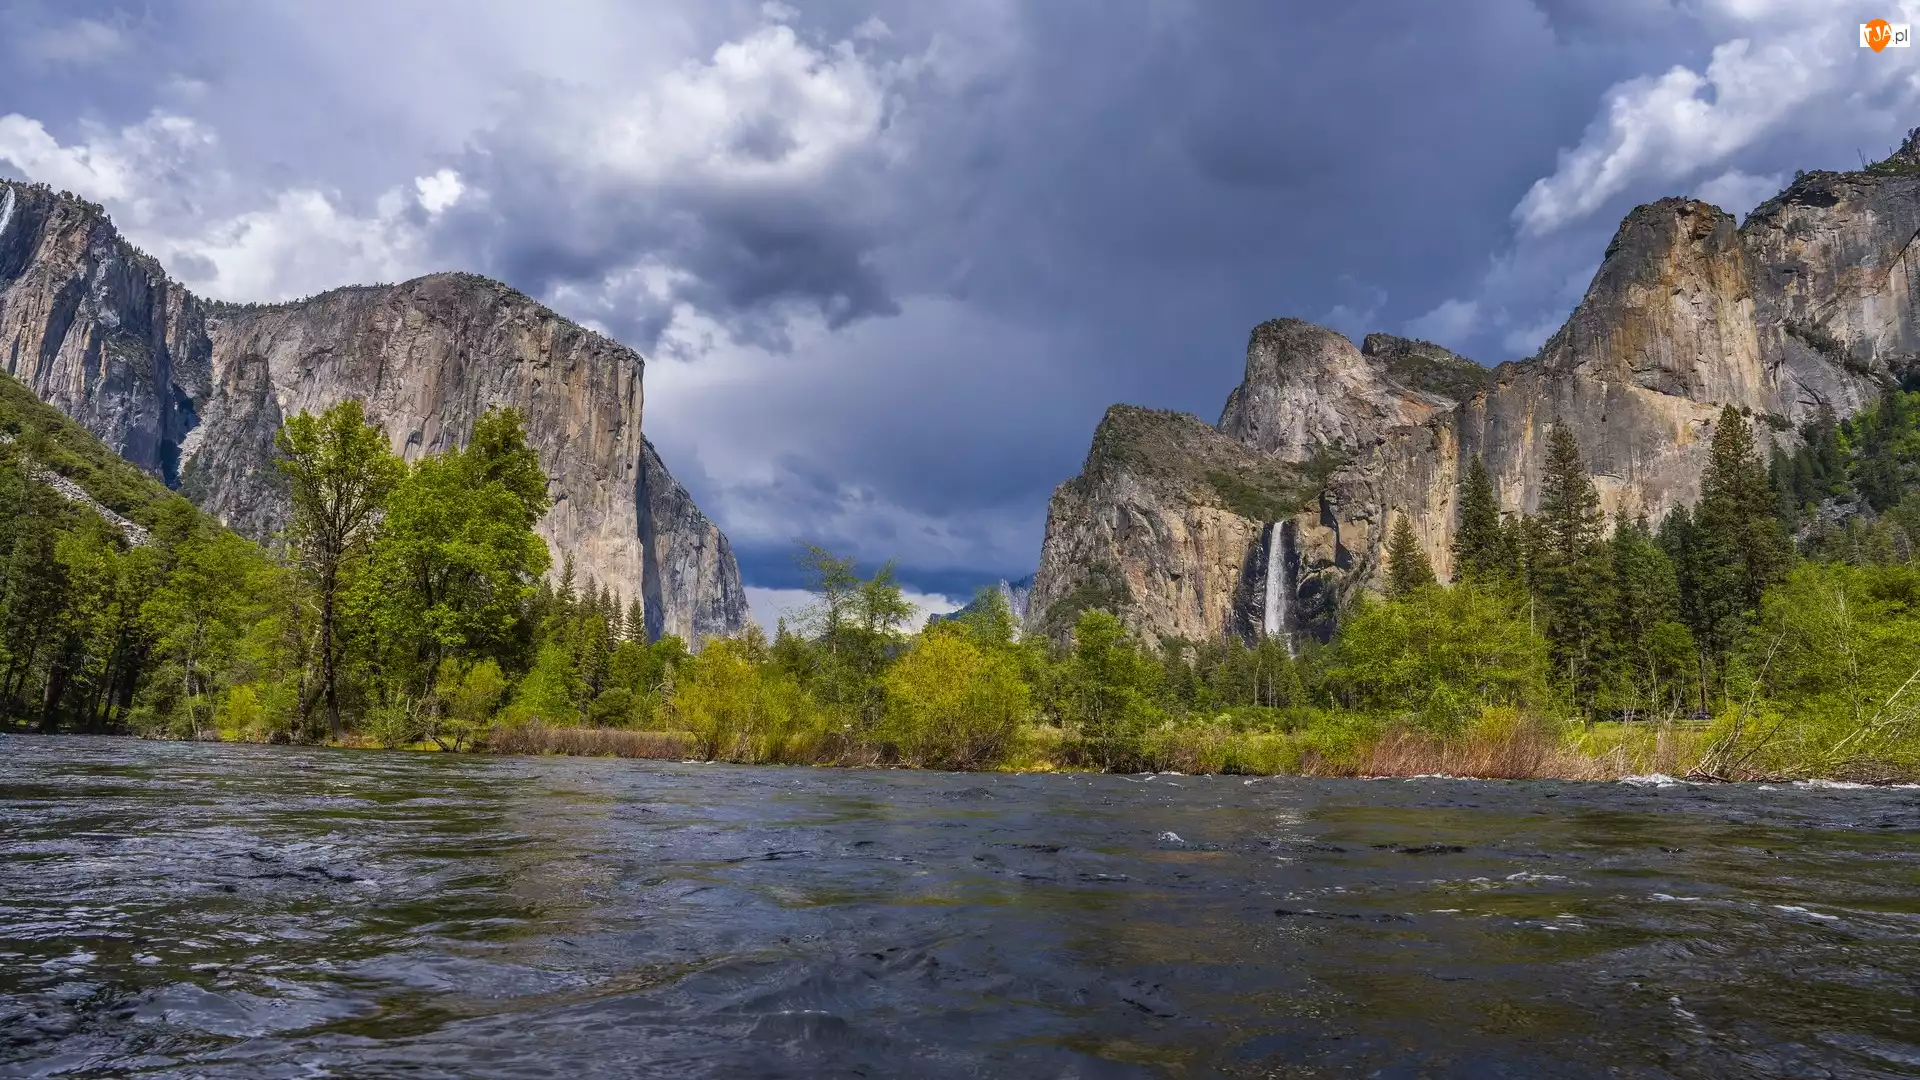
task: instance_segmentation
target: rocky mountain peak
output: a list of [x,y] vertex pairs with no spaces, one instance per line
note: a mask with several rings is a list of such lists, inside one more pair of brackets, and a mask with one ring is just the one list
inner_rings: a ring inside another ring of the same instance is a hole
[[1390,376],[1385,359],[1366,356],[1341,334],[1299,319],[1287,318],[1261,323],[1250,336],[1244,380],[1229,396],[1217,427],[1220,432],[1280,461],[1304,463],[1326,451],[1349,452],[1376,444],[1393,428],[1419,424],[1454,403],[1452,399],[1405,385]]
[[[1352,592],[1376,584],[1393,523],[1405,518],[1441,578],[1449,576],[1459,478],[1474,456],[1482,459],[1508,512],[1531,512],[1539,505],[1541,448],[1556,424],[1572,432],[1607,514],[1661,516],[1698,498],[1714,423],[1726,405],[1749,415],[1763,442],[1789,441],[1797,424],[1826,407],[1848,416],[1898,379],[1920,370],[1920,140],[1918,131],[1891,157],[1855,173],[1807,173],[1740,223],[1701,199],[1669,198],[1637,207],[1620,223],[1580,304],[1534,357],[1489,371],[1435,344],[1384,334],[1368,335],[1359,349],[1338,333],[1292,318],[1262,323],[1250,336],[1244,380],[1229,396],[1216,429],[1168,422],[1147,470],[1089,471],[1056,491],[1036,583],[1036,605],[1108,603],[1145,637],[1270,633],[1274,619],[1249,620],[1246,598],[1262,585],[1283,592],[1284,631],[1325,635]],[[1213,476],[1242,454],[1232,486],[1311,485],[1317,490],[1283,521],[1274,516],[1280,500],[1251,505],[1224,498]]]
[[1486,386],[1492,376],[1489,368],[1432,342],[1381,333],[1369,333],[1364,339],[1361,348],[1362,355],[1380,364],[1387,378],[1410,390],[1431,394],[1456,402],[1467,401]]
[[101,208],[41,186],[0,183],[0,362],[39,397],[82,424],[121,456],[169,484],[241,533],[265,540],[283,524],[289,508],[273,462],[273,435],[286,415],[356,398],[406,459],[464,444],[476,418],[493,406],[517,406],[550,480],[553,508],[537,527],[556,555],[573,554],[580,574],[649,604],[648,625],[695,640],[743,629],[747,610],[734,558],[724,538],[673,480],[641,435],[643,359],[631,349],[572,322],[508,286],[474,274],[442,272],[399,284],[344,287],[286,304],[207,303],[168,278],[161,266],[120,237]]

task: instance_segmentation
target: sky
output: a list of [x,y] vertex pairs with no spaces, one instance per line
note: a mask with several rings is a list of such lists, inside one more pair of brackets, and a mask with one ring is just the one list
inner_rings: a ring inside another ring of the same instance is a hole
[[1212,421],[1241,374],[1249,329],[1264,319],[1297,315],[1358,337],[1374,330],[1428,338],[1488,364],[1530,356],[1576,304],[1624,212],[1663,195],[1697,195],[1741,215],[1807,168],[1848,168],[1885,155],[1920,118],[1920,50],[1863,50],[1857,26],[1871,17],[1920,24],[1920,0],[1415,0],[1346,4],[1268,0],[970,0],[966,3],[700,0],[168,0],[0,0],[0,174],[47,182],[104,204],[126,235],[205,296],[267,301],[452,268],[498,277],[646,355],[644,427],[670,468],[732,540],[756,614],[764,623],[799,599],[795,544],[815,542],[874,567],[889,559],[923,607],[949,608],[980,585],[1035,569],[1051,489],[1077,472],[1099,417],[1115,401],[1190,411]]

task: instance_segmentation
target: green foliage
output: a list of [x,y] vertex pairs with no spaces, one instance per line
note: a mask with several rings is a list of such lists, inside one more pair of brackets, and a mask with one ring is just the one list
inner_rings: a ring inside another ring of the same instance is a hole
[[1459,521],[1452,547],[1455,581],[1490,584],[1506,576],[1512,561],[1502,520],[1497,496],[1481,456],[1474,454],[1460,482],[1459,501]]
[[1042,629],[1048,636],[1058,638],[1069,632],[1087,611],[1101,611],[1111,614],[1123,612],[1132,602],[1131,587],[1117,567],[1105,561],[1095,561],[1086,567],[1079,581],[1064,595],[1050,604],[1042,619]]
[[885,678],[887,706],[881,737],[903,763],[940,768],[976,769],[994,766],[1005,757],[1019,724],[1028,716],[1030,690],[1012,659],[990,645],[983,649],[965,627],[949,625],[931,627],[888,670]]
[[1575,437],[1565,425],[1556,425],[1550,432],[1543,474],[1537,532],[1527,538],[1529,587],[1544,606],[1545,628],[1554,668],[1578,703],[1592,703],[1605,672],[1607,655],[1614,645],[1607,636],[1612,588],[1601,538],[1605,521],[1597,491],[1583,464]]
[[476,422],[474,437],[466,449],[422,458],[388,494],[370,560],[354,584],[353,607],[383,649],[379,660],[387,672],[423,697],[437,684],[440,666],[450,659],[469,662],[510,657],[523,614],[550,562],[545,542],[532,530],[549,505],[536,455],[525,442],[518,411],[490,412]]
[[1469,716],[1489,705],[1539,708],[1547,704],[1547,645],[1497,594],[1478,586],[1460,585],[1447,588],[1423,588],[1399,599],[1361,601],[1347,619],[1325,665],[1327,685],[1347,707],[1369,714],[1403,719],[1421,729],[1441,734],[1457,731]]
[[1406,515],[1397,515],[1386,551],[1387,573],[1386,593],[1391,598],[1404,598],[1421,589],[1434,585],[1436,578],[1431,565]]
[[1550,562],[1559,565],[1571,564],[1586,555],[1600,538],[1604,523],[1599,496],[1582,460],[1576,437],[1563,423],[1550,428],[1545,460],[1543,464],[1538,518],[1542,530],[1545,555]]
[[0,467],[10,468],[23,459],[76,482],[105,507],[151,529],[166,515],[191,514],[191,507],[162,484],[124,459],[59,410],[38,400],[30,389],[9,375],[0,374]]
[[449,668],[442,670],[436,691],[439,709],[424,725],[423,734],[443,750],[460,751],[483,737],[506,694],[508,686],[505,675],[495,660],[485,659],[465,664],[463,669]]
[[1750,673],[1747,692],[1762,702],[1761,708],[1736,714],[1717,747],[1716,764],[1735,771],[1879,779],[1916,774],[1920,764],[1920,567],[1800,566],[1764,598],[1756,632],[1744,643],[1743,670]]
[[1142,733],[1160,718],[1156,701],[1160,669],[1133,640],[1117,617],[1101,610],[1082,613],[1075,627],[1072,649],[1066,660],[1061,689],[1062,716],[1077,732],[1081,754],[1087,762],[1108,770],[1125,767],[1138,759]]
[[380,429],[367,423],[360,402],[350,399],[316,417],[304,412],[290,418],[276,436],[277,462],[289,485],[292,515],[287,531],[319,600],[321,672],[320,687],[325,697],[329,727],[336,734],[342,730],[336,616],[347,581],[368,552],[386,497],[404,474],[404,466],[390,450]]
[[1663,525],[1661,539],[1676,568],[1681,618],[1699,646],[1706,669],[1703,682],[1709,690],[1720,684],[1724,665],[1745,632],[1765,590],[1785,573],[1793,557],[1792,546],[1778,518],[1779,501],[1755,450],[1750,427],[1737,411],[1727,406],[1716,425],[1700,501],[1689,515],[1678,511]]
[[[154,534],[143,547],[38,480],[67,454],[105,474],[113,462],[58,423],[25,423],[0,392],[0,420],[15,439],[0,445],[0,710],[14,723],[182,736],[297,741],[327,738],[460,751],[557,732],[588,747],[610,727],[631,745],[737,761],[887,763],[913,766],[1360,772],[1407,767],[1409,746],[1444,768],[1508,770],[1516,746],[1540,769],[1624,767],[1660,747],[1689,746],[1709,775],[1845,775],[1869,779],[1920,776],[1920,581],[1911,541],[1920,531],[1920,401],[1893,393],[1845,424],[1819,416],[1763,471],[1747,419],[1730,410],[1719,419],[1699,505],[1676,510],[1653,536],[1645,520],[1618,521],[1610,537],[1572,435],[1556,427],[1546,441],[1539,514],[1501,519],[1499,494],[1477,459],[1463,474],[1453,586],[1437,584],[1408,522],[1398,520],[1387,552],[1386,598],[1361,598],[1327,648],[1310,641],[1296,658],[1281,639],[1141,642],[1120,618],[1133,601],[1120,568],[1097,563],[1048,611],[1047,633],[1022,637],[999,591],[984,590],[964,616],[907,633],[911,612],[890,564],[864,576],[853,561],[812,547],[801,558],[817,601],[794,622],[694,650],[675,637],[646,641],[644,602],[612,583],[581,580],[569,555],[556,575],[533,529],[546,511],[545,478],[513,412],[488,413],[465,448],[401,465],[353,407],[293,418],[279,442],[297,512],[287,546],[262,550],[166,494],[121,500]],[[1794,565],[1783,523],[1800,521],[1807,551],[1829,562]],[[1689,743],[1670,728],[1689,713],[1719,718]],[[1609,735],[1608,717],[1667,734]],[[1857,500],[1863,512],[1834,522],[1831,508]]]
[[1680,599],[1678,579],[1673,562],[1653,537],[1644,518],[1619,524],[1610,542],[1608,553],[1612,595],[1607,639],[1613,647],[1605,662],[1603,704],[1623,712],[1629,718],[1674,715],[1692,695],[1698,673],[1698,657],[1691,633],[1680,622]]

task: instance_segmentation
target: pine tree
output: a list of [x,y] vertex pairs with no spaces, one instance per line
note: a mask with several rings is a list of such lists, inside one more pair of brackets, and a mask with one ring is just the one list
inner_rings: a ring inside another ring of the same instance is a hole
[[625,640],[643,644],[647,643],[644,606],[640,597],[636,595],[630,602],[627,609],[624,630]]
[[1690,628],[1709,658],[1718,666],[1732,649],[1748,613],[1756,609],[1766,588],[1783,577],[1793,558],[1791,543],[1775,513],[1777,501],[1754,445],[1751,429],[1736,408],[1727,405],[1716,423],[1708,465],[1702,477],[1702,496],[1692,516],[1691,543],[1677,559],[1690,586]]
[[1454,580],[1481,583],[1496,581],[1507,573],[1511,559],[1503,529],[1497,496],[1480,455],[1474,454],[1460,483],[1459,502],[1459,523],[1453,542]]
[[556,591],[556,597],[561,607],[570,613],[577,599],[576,592],[576,567],[574,555],[569,551],[563,558],[563,566],[561,579]]
[[1679,623],[1680,609],[1679,583],[1674,563],[1654,537],[1644,517],[1619,523],[1608,546],[1613,588],[1610,673],[1617,703],[1634,714],[1671,709],[1691,695],[1692,673],[1698,662],[1690,633]]
[[1582,461],[1576,437],[1564,424],[1556,424],[1550,430],[1538,513],[1550,557],[1563,562],[1571,562],[1585,555],[1600,538],[1604,525],[1604,517],[1597,491]]
[[1556,424],[1550,431],[1543,471],[1534,576],[1546,611],[1545,628],[1557,677],[1563,678],[1577,705],[1590,709],[1604,675],[1604,660],[1609,652],[1607,607],[1611,598],[1610,567],[1600,543],[1604,522],[1599,496],[1581,458],[1577,441],[1569,428]]
[[1387,578],[1386,591],[1389,598],[1404,598],[1436,582],[1436,577],[1407,516],[1401,514],[1397,519],[1389,540],[1387,551]]

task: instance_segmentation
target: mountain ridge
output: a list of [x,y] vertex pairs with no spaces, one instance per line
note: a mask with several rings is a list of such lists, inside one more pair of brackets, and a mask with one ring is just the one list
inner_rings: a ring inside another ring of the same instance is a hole
[[[1483,457],[1508,513],[1533,511],[1539,495],[1538,447],[1555,422],[1572,428],[1609,516],[1661,515],[1696,498],[1715,417],[1728,403],[1760,419],[1763,442],[1784,442],[1824,406],[1845,417],[1920,365],[1920,136],[1917,131],[1891,157],[1857,173],[1804,173],[1740,222],[1701,200],[1674,197],[1642,205],[1625,215],[1578,306],[1532,357],[1487,368],[1477,380],[1443,347],[1375,334],[1361,344],[1299,319],[1268,320],[1250,334],[1246,378],[1230,393],[1218,424],[1186,436],[1186,455],[1230,453],[1213,444],[1228,439],[1256,459],[1251,475],[1300,479],[1299,467],[1319,454],[1338,458],[1309,504],[1291,513],[1255,514],[1224,508],[1205,485],[1154,486],[1141,473],[1089,465],[1054,493],[1035,587],[1032,628],[1064,633],[1075,595],[1104,597],[1144,638],[1258,636],[1268,613],[1252,602],[1274,576],[1284,578],[1286,633],[1330,634],[1339,610],[1356,589],[1377,587],[1387,536],[1403,515],[1439,574],[1449,577],[1459,476],[1474,455]],[[1129,440],[1110,409],[1093,441],[1110,447],[1102,462],[1123,461]],[[1178,473],[1179,463],[1159,460],[1155,475]]]
[[692,641],[738,633],[746,625],[746,605],[730,544],[676,483],[642,436],[644,359],[635,351],[553,312],[510,285],[455,270],[388,285],[346,285],[295,301],[256,305],[205,301],[167,276],[161,262],[124,239],[101,207],[45,186],[0,182],[0,357],[7,372],[129,460],[245,535],[262,540],[286,519],[287,505],[272,463],[272,437],[284,416],[357,397],[400,455],[410,459],[461,444],[486,408],[513,404],[527,415],[529,437],[550,477],[554,508],[538,527],[557,555],[572,552],[583,575],[654,606],[647,625]]

